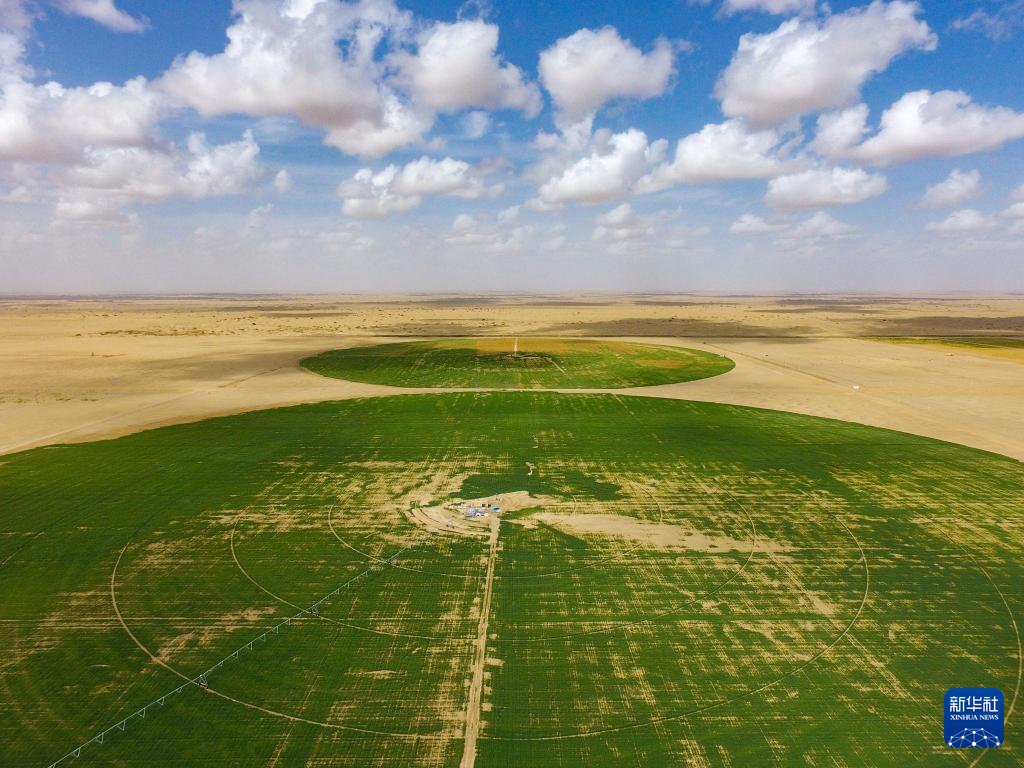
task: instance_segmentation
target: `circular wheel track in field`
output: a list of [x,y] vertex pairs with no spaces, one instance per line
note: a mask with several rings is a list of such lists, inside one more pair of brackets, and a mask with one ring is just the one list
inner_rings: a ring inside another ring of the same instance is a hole
[[[493,638],[490,642],[496,644],[513,644],[536,643],[609,633],[651,623],[678,614],[681,608],[713,595],[737,578],[749,565],[757,548],[757,532],[753,519],[746,510],[742,510],[750,525],[752,540],[751,549],[741,566],[728,578],[710,590],[701,592],[670,608],[631,622],[620,622],[610,626],[557,635],[502,640]],[[321,618],[331,623],[351,629],[377,634],[455,644],[472,643],[475,638],[455,638],[438,635],[422,635],[381,630],[337,620],[321,614]],[[236,529],[245,512],[239,512],[232,526],[229,542],[232,559],[245,578],[267,595],[285,605],[302,610],[302,606],[287,600],[274,592],[254,578],[239,560],[234,542]],[[392,561],[377,558],[353,547],[338,536],[332,527],[332,531],[341,543],[372,562],[398,569],[415,572],[426,575],[463,576],[463,574],[430,571],[402,566]],[[610,561],[615,558],[608,558],[576,569],[568,569],[558,573],[572,573],[593,567],[597,564]],[[635,551],[640,545],[635,545],[626,552]],[[663,514],[659,503],[659,513]],[[681,591],[675,587],[670,588]]]
[[[321,613],[320,618],[329,623],[355,630],[380,635],[432,641],[442,643],[471,643],[474,638],[456,638],[433,635],[424,635],[380,630],[327,617]],[[232,559],[238,569],[247,580],[268,596],[283,604],[301,611],[304,607],[288,600],[272,591],[253,577],[239,560],[235,547],[235,533],[238,522],[244,513],[239,513],[232,526],[229,541],[229,545]],[[380,562],[395,565],[386,560]]]
[[[493,639],[488,642],[498,645],[539,643],[608,633],[653,623],[677,614],[684,607],[714,595],[741,575],[748,566],[757,550],[758,536],[755,522],[746,509],[739,507],[750,526],[751,548],[742,564],[733,574],[712,589],[699,592],[671,608],[655,612],[641,619],[576,632],[527,638]],[[333,525],[331,518],[333,507],[329,507],[327,519],[329,528],[336,539],[349,549],[372,562],[394,568],[426,575],[437,575],[477,579],[481,577],[451,572],[424,570],[401,565],[392,561],[378,558],[353,546],[339,535]],[[238,559],[234,544],[235,530],[244,513],[240,512],[235,519],[229,540],[233,561],[246,578],[267,595],[287,605],[301,610],[301,606],[288,601],[270,590],[251,576]],[[452,643],[472,642],[472,639],[417,635],[379,630],[323,617],[329,621],[355,630],[387,635]],[[544,574],[525,576],[506,576],[501,578],[523,579],[579,572],[613,560],[621,555],[617,554],[579,567]],[[664,520],[664,509],[655,496],[647,490],[658,510],[660,522]],[[639,547],[638,543],[625,550],[624,554],[635,552]],[[681,593],[680,589],[672,585],[666,586]],[[433,537],[440,533],[429,532]]]
[[865,584],[863,594],[856,613],[840,634],[803,663],[781,675],[767,682],[748,690],[687,711],[616,726],[545,736],[522,737],[480,736],[491,740],[516,742],[565,740],[598,736],[680,720],[748,698],[766,690],[795,675],[815,663],[847,636],[863,612],[870,590],[870,570],[866,553],[860,542],[846,524],[835,517],[855,543],[861,554],[860,560],[864,567]]
[[[388,731],[313,720],[272,709],[234,697],[211,686],[200,690],[237,705],[272,716],[295,722],[336,730],[342,730],[367,734],[415,740],[428,740],[445,739],[451,737],[441,733],[428,734]],[[139,649],[154,663],[189,683],[193,682],[194,678],[176,668],[154,654],[152,650],[146,646],[130,628],[120,610],[117,599],[116,580],[118,568],[125,553],[132,542],[130,538],[120,552],[111,573],[110,586],[110,594],[113,610],[119,624]]]
[[[858,538],[842,520],[833,516],[858,548],[864,573],[864,589],[856,612],[838,635],[806,661],[771,680],[738,694],[685,711],[625,724],[577,732],[529,737],[505,737],[482,734],[480,738],[498,741],[547,741],[584,738],[652,726],[662,723],[681,720],[757,695],[800,673],[824,657],[850,633],[864,610],[870,591],[870,566],[866,552]],[[273,709],[235,697],[211,687],[202,690],[225,701],[271,716],[294,722],[331,729],[412,740],[431,740],[451,738],[445,733],[416,733],[382,730],[314,720]],[[117,598],[117,573],[124,555],[133,542],[130,538],[120,552],[111,573],[110,592],[112,607],[118,622],[129,637],[151,661],[188,683],[194,679],[155,655],[134,633],[121,613]],[[1020,633],[1015,616],[1000,588],[985,570],[985,575],[997,593],[1006,610],[1016,639],[1018,664],[1016,684],[1006,719],[1011,715],[1020,691],[1024,662]],[[294,604],[264,588],[250,578],[257,587],[283,604],[294,606]],[[357,625],[351,625],[321,616],[320,619],[362,631],[376,631]],[[972,762],[971,766],[977,765],[987,754],[987,749]],[[739,571],[715,590],[720,589],[739,575]],[[620,625],[599,631],[615,631]],[[244,568],[235,560],[243,574]],[[427,637],[432,640],[446,639]]]
[[[578,732],[535,737],[504,737],[482,734],[480,738],[506,741],[543,741],[580,738],[639,728],[688,717],[755,695],[796,674],[816,662],[847,635],[863,611],[870,588],[870,572],[866,554],[859,541],[846,525],[836,518],[860,551],[865,574],[865,587],[856,614],[837,636],[808,660],[775,679],[736,695],[681,713],[615,726]],[[449,737],[441,733],[427,734],[381,730],[314,720],[273,709],[229,695],[212,687],[203,690],[224,700],[272,716],[319,727],[407,739],[438,739]],[[110,592],[113,609],[119,623],[132,640],[151,660],[187,682],[193,679],[153,653],[130,628],[119,607],[116,586],[117,573],[122,559],[133,541],[129,540],[122,549],[111,573]],[[633,622],[565,635],[515,640],[505,642],[540,642],[615,631],[655,621],[678,610],[677,606],[673,611]],[[321,615],[320,620],[360,631],[442,642],[467,642],[460,639],[386,632],[344,622]],[[234,531],[242,512],[236,518],[229,541],[233,560],[248,580],[267,595],[283,604],[302,610],[302,608],[266,588],[250,576],[238,559],[234,547]],[[751,524],[755,543],[743,564],[731,577],[700,597],[705,597],[718,591],[736,578],[746,568],[756,551],[756,527],[752,517],[741,507]]]

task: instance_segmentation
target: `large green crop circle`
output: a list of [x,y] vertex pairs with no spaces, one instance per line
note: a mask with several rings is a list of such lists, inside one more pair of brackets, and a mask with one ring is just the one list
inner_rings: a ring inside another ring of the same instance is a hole
[[[921,713],[953,685],[975,682],[1002,688],[1009,703],[1019,689],[1019,635],[1024,473],[1019,462],[938,441],[841,422],[735,406],[622,396],[523,392],[466,392],[366,399],[283,408],[165,428],[111,441],[40,449],[2,459],[0,553],[2,682],[0,764],[43,764],[223,659],[203,690],[191,685],[82,753],[83,764],[266,764],[284,749],[289,763],[340,760],[353,764],[457,765],[490,562],[490,591],[477,766],[676,765],[702,750],[727,754],[733,765],[771,764],[773,751],[839,756],[849,764],[901,765],[891,752],[863,753],[863,745],[883,728],[907,751],[941,754]],[[424,527],[410,511],[457,497],[467,499],[528,490],[537,505],[501,515],[496,540]],[[264,638],[262,633],[320,599],[319,610]],[[970,652],[949,638],[970,638]],[[1006,737],[1021,733],[1012,719]]]
[[395,343],[330,351],[303,360],[302,365],[310,371],[326,376],[368,383],[413,387],[506,388],[512,389],[561,388],[622,388],[674,383],[711,377],[730,371],[735,364],[725,356],[706,351],[646,344],[579,339],[531,338],[474,338]]

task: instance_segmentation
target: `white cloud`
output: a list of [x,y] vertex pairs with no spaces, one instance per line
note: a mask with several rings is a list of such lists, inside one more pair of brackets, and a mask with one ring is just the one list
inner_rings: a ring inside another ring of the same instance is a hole
[[946,236],[956,236],[994,229],[999,224],[993,216],[987,215],[973,209],[964,209],[952,213],[944,220],[927,224],[925,230]]
[[262,229],[266,224],[268,218],[273,209],[273,205],[268,203],[252,209],[247,216],[246,227],[249,230]]
[[636,213],[630,203],[623,203],[612,209],[595,217],[591,238],[595,242],[602,243],[610,253],[621,255],[636,253],[652,253],[658,250],[684,248],[690,237],[708,234],[707,227],[685,228],[678,223],[680,210],[664,210],[649,214]]
[[823,211],[819,211],[809,218],[795,223],[769,223],[760,217],[748,214],[740,217],[730,228],[730,233],[744,235],[760,235],[775,234],[777,243],[788,248],[798,247],[810,251],[816,250],[817,246],[827,241],[843,239],[853,235],[859,230],[854,226],[838,220]]
[[117,201],[110,198],[99,198],[93,199],[73,197],[59,199],[54,208],[54,217],[56,222],[98,223],[112,224],[119,223],[137,223],[137,218],[126,214]]
[[[44,200],[56,198],[56,217],[80,221],[134,221],[123,210],[134,202],[164,201],[174,197],[198,198],[241,193],[259,175],[258,146],[248,131],[240,141],[211,147],[200,133],[191,134],[185,148],[161,141],[156,125],[172,110],[167,98],[141,76],[119,86],[108,82],[69,88],[52,81],[39,86],[26,79],[33,73],[24,65],[22,37],[28,29],[0,35],[0,57],[5,65],[0,78],[0,161],[8,161],[3,174],[16,185],[7,198]],[[12,18],[8,8],[2,18]]]
[[816,135],[809,148],[826,157],[843,157],[853,145],[859,144],[868,130],[867,123],[870,112],[866,104],[860,104],[849,108],[820,115],[817,120]]
[[920,207],[931,208],[942,208],[955,206],[965,201],[979,196],[981,192],[981,174],[976,170],[963,172],[955,168],[944,181],[928,187],[920,203]]
[[391,63],[400,71],[399,80],[406,85],[415,103],[438,112],[451,112],[472,107],[520,110],[530,117],[535,116],[542,106],[539,90],[534,84],[526,82],[521,71],[511,64],[503,63],[497,53],[499,31],[496,25],[477,20],[466,20],[453,23],[435,23],[417,35],[417,53],[400,52],[391,56]]
[[361,230],[361,224],[357,222],[348,222],[332,230],[317,233],[316,240],[330,252],[340,253],[361,252],[369,250],[374,244],[373,238],[363,234]]
[[521,212],[521,206],[517,205],[513,206],[510,206],[500,211],[497,216],[497,220],[501,223],[509,223],[518,220]]
[[282,3],[275,0],[235,0],[235,22],[227,29],[228,43],[223,53],[208,55],[195,51],[177,60],[159,82],[162,88],[180,102],[194,108],[205,117],[237,113],[264,117],[293,115],[306,124],[326,130],[325,142],[351,154],[376,156],[418,140],[434,121],[431,115],[419,114],[382,81],[382,65],[375,57],[377,47],[388,34],[399,34],[410,21],[390,0],[369,0],[356,4],[294,0]]
[[967,16],[953,21],[950,27],[955,30],[980,32],[995,41],[1002,42],[1011,39],[1016,31],[1024,27],[1024,0],[1000,0],[999,6],[991,10],[979,9]]
[[799,241],[799,240],[810,241],[845,238],[855,233],[857,228],[834,218],[824,212],[818,212],[810,218],[791,227],[780,234],[780,240]]
[[559,40],[540,54],[539,69],[541,80],[557,106],[559,127],[590,120],[597,109],[610,100],[627,98],[644,99],[661,95],[668,88],[672,73],[674,56],[671,44],[667,40],[659,39],[647,54],[620,36],[615,28],[607,26],[597,30],[581,29],[570,36]]
[[736,13],[748,11],[760,11],[778,15],[785,14],[811,14],[815,11],[816,0],[724,0],[722,8],[725,13]]
[[55,81],[38,86],[16,77],[3,84],[0,99],[0,159],[45,162],[75,162],[87,147],[143,145],[153,140],[156,122],[168,112],[165,100],[151,89],[145,78],[136,78],[120,86],[102,82],[86,87],[66,88]]
[[375,174],[368,168],[361,169],[352,178],[339,186],[339,193],[343,198],[342,211],[353,218],[368,219],[383,218],[393,213],[406,211],[419,206],[424,196],[437,195],[467,199],[473,199],[500,194],[503,188],[500,184],[488,186],[484,178],[491,168],[471,165],[463,161],[447,157],[440,160],[422,157],[403,166],[391,165]]
[[533,227],[517,224],[517,218],[499,217],[495,219],[463,213],[456,216],[449,232],[444,238],[444,243],[448,246],[459,248],[466,248],[494,255],[507,255],[521,252],[534,235]]
[[1010,218],[1024,219],[1024,184],[1011,191],[1011,205],[1002,212],[1002,216]]
[[324,142],[349,154],[367,157],[380,157],[400,147],[420,142],[423,136],[432,126],[435,117],[410,108],[397,94],[383,88],[379,113],[372,118],[354,120],[350,125],[329,127]]
[[858,203],[885,193],[890,188],[884,175],[869,173],[861,169],[836,167],[831,169],[815,169],[776,178],[770,181],[764,200],[767,205],[780,209],[792,209],[815,208]]
[[59,9],[68,14],[88,18],[114,31],[121,32],[141,33],[147,29],[149,25],[145,18],[136,18],[116,7],[114,0],[55,0]]
[[[1004,107],[991,107],[975,104],[966,93],[954,91],[931,92],[924,90],[906,94],[882,114],[879,131],[858,145],[843,146],[840,140],[820,148],[835,157],[845,157],[881,165],[907,162],[932,157],[951,157],[997,149],[1009,141],[1024,138],[1024,114]],[[860,119],[862,127],[867,117],[867,109],[861,109],[848,123]],[[845,135],[854,139],[856,132],[851,126]]]
[[791,168],[793,164],[779,155],[780,135],[774,130],[750,131],[742,120],[731,120],[721,124],[709,124],[700,131],[685,137],[679,141],[673,161],[659,167],[638,185],[642,191],[657,191],[678,183],[699,183],[771,178]]
[[465,114],[462,120],[462,132],[464,138],[472,140],[480,139],[490,131],[492,122],[490,116],[487,112],[479,110],[474,110]]
[[649,144],[647,135],[635,128],[612,135],[607,131],[598,131],[595,135],[590,154],[551,176],[540,188],[533,207],[555,207],[567,203],[598,203],[611,201],[631,193],[635,184],[663,158],[668,145],[663,139]]
[[771,223],[756,215],[750,214],[744,214],[731,224],[729,231],[733,234],[766,234],[778,232],[786,229],[787,225],[779,223]]
[[229,43],[222,53],[211,55],[195,52],[177,60],[159,82],[168,93],[205,116],[243,114],[264,117],[293,116],[305,124],[325,131],[325,143],[349,154],[377,157],[403,146],[419,143],[434,124],[437,114],[472,108],[519,110],[532,117],[542,105],[538,87],[526,80],[520,69],[503,61],[497,52],[498,26],[475,20],[430,24],[415,36],[413,50],[402,48],[412,26],[412,16],[398,9],[392,0],[364,0],[358,3],[261,0],[234,0],[235,20],[228,30]]
[[604,214],[596,217],[591,237],[593,241],[603,243],[610,253],[621,255],[646,251],[656,233],[656,220],[654,216],[636,214],[629,203],[624,203]]
[[22,0],[0,0],[0,28],[13,31],[17,33],[23,33],[31,27],[34,16],[26,7]]
[[142,147],[88,149],[84,163],[69,170],[64,177],[69,186],[83,192],[118,195],[133,200],[164,200],[177,196],[200,198],[241,193],[259,174],[258,158],[259,148],[249,131],[240,141],[211,147],[202,133],[194,133],[189,137],[185,152],[173,147],[164,152]]
[[59,199],[56,209],[57,218],[107,220],[120,215],[122,209],[135,202],[158,202],[177,197],[197,199],[243,193],[258,178],[260,171],[258,160],[259,148],[249,131],[241,140],[211,147],[203,134],[195,133],[190,136],[184,150],[172,145],[160,148],[138,147],[108,147],[87,149],[82,163],[64,172],[55,182]]
[[634,244],[638,242],[645,242],[655,234],[655,219],[651,216],[643,216],[636,214],[629,203],[624,203],[609,211],[596,217],[592,237],[593,241],[602,241],[621,246],[627,244]]
[[764,35],[746,34],[741,38],[737,52],[716,85],[716,92],[726,116],[747,118],[755,126],[776,125],[794,116],[845,106],[858,101],[861,87],[870,76],[886,69],[896,56],[910,49],[933,50],[938,42],[929,26],[917,18],[922,9],[918,3],[899,0],[889,3],[876,0],[869,5],[819,20],[788,20],[773,32]]
[[294,185],[292,178],[287,169],[281,169],[275,174],[273,182],[275,190],[281,193],[286,193],[292,190]]

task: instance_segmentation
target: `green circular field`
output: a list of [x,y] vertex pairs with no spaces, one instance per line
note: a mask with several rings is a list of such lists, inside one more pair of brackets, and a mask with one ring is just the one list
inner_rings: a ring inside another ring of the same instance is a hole
[[[962,754],[940,743],[943,691],[962,684],[1000,687],[1010,705],[1020,688],[1024,468],[1016,461],[945,443],[851,424],[749,408],[605,394],[466,392],[366,399],[270,410],[170,427],[105,442],[40,449],[0,458],[0,766],[61,764],[117,766],[459,766],[470,742],[476,767],[731,765],[963,766]],[[1014,714],[992,765],[1019,765],[1021,731]],[[463,511],[485,499],[503,510],[477,519]]]
[[735,363],[723,356],[705,351],[643,344],[577,339],[524,338],[476,338],[387,344],[330,351],[301,361],[304,367],[320,375],[368,383],[410,387],[470,387],[511,389],[552,388],[621,388],[673,383],[712,377],[731,370]]

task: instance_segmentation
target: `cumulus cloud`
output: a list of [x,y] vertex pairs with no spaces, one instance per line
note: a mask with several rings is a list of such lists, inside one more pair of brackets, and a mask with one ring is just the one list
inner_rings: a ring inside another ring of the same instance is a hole
[[485,176],[493,169],[485,166],[472,166],[466,162],[448,157],[436,160],[424,156],[403,166],[391,164],[375,175],[370,168],[361,169],[352,178],[339,186],[339,195],[343,197],[342,211],[353,218],[366,219],[383,218],[391,214],[410,210],[419,206],[425,196],[437,195],[467,199],[473,199],[500,194],[503,188],[500,184],[487,186]]
[[668,88],[673,71],[674,54],[670,43],[664,39],[657,40],[651,50],[645,53],[620,35],[615,28],[608,26],[597,30],[582,29],[558,41],[540,54],[539,69],[541,80],[557,106],[560,127],[583,121],[588,121],[601,106],[610,100],[627,98],[644,99],[661,95]]
[[[24,40],[30,31],[27,26],[0,34],[0,57],[4,62],[0,79],[0,161],[7,162],[3,174],[17,185],[5,195],[8,199],[56,199],[55,212],[58,219],[80,221],[126,221],[134,219],[124,210],[134,203],[163,201],[176,197],[199,198],[242,193],[259,174],[259,148],[249,131],[238,141],[211,147],[201,132],[190,135],[184,148],[161,140],[157,124],[171,113],[174,106],[142,76],[119,85],[101,81],[90,86],[68,87],[52,81],[38,86],[29,79],[33,73],[24,63]],[[68,6],[69,12],[105,12],[106,4],[85,3]],[[9,24],[19,21],[8,6],[1,17]]]
[[518,223],[518,215],[511,216],[506,213],[497,217],[479,216],[463,213],[456,216],[449,231],[444,237],[445,244],[452,247],[472,250],[494,255],[507,255],[522,251],[534,235],[534,228]]
[[[243,114],[263,117],[290,116],[325,132],[325,143],[349,154],[377,157],[403,146],[420,142],[440,114],[471,108],[517,109],[532,117],[542,107],[539,91],[518,68],[503,61],[497,51],[498,27],[479,20],[433,23],[415,35],[411,51],[402,47],[412,28],[412,16],[398,9],[392,0],[365,0],[359,3],[258,0],[234,0],[235,22],[227,29],[229,42],[223,52],[212,55],[195,52],[177,60],[159,82],[165,91],[204,116]],[[378,57],[378,50],[390,46],[391,53]]]
[[233,7],[236,19],[227,30],[228,42],[224,52],[208,55],[195,51],[177,60],[159,82],[162,88],[180,102],[192,107],[205,117],[236,113],[258,116],[295,116],[307,124],[326,130],[326,143],[352,154],[378,155],[418,139],[429,126],[429,118],[417,115],[380,81],[381,66],[374,53],[385,36],[407,26],[411,21],[389,0],[369,0],[360,4],[264,0],[236,0]]
[[864,104],[823,114],[818,117],[815,137],[809,147],[824,157],[841,157],[847,155],[852,147],[860,143],[868,131],[867,123],[870,115],[869,108]]
[[464,115],[461,122],[462,126],[462,134],[464,138],[472,140],[480,139],[490,131],[492,123],[490,115],[486,112],[481,110],[475,110],[469,112]]
[[728,14],[750,11],[760,11],[778,15],[789,14],[812,14],[815,10],[816,0],[723,0],[722,11]]
[[1002,212],[1002,216],[1013,218],[1024,219],[1024,185],[1016,188],[1011,194],[1011,205]]
[[28,29],[32,24],[33,20],[33,15],[25,6],[23,0],[0,0],[0,28],[12,31],[17,33],[21,33]]
[[731,234],[746,235],[754,235],[774,233],[782,231],[787,228],[787,224],[767,222],[764,218],[751,214],[744,214],[731,224],[729,230]]
[[810,218],[791,227],[784,231],[779,237],[784,240],[816,240],[845,238],[857,232],[857,227],[838,220],[823,212],[818,212]]
[[56,4],[59,9],[68,14],[88,18],[111,30],[119,32],[140,33],[146,30],[149,25],[145,18],[137,18],[119,9],[113,0],[56,0]]
[[73,162],[79,159],[86,148],[100,146],[126,146],[146,144],[154,138],[156,122],[167,113],[168,106],[160,94],[153,92],[145,78],[136,78],[120,86],[105,82],[86,87],[66,88],[55,81],[38,86],[17,76],[2,84],[0,91],[0,159],[43,162]]
[[639,184],[640,190],[651,192],[661,190],[677,183],[699,183],[772,178],[792,167],[791,161],[780,154],[781,135],[773,130],[751,131],[742,120],[731,120],[721,124],[709,124],[700,131],[685,137],[678,142],[673,160],[657,168]]
[[633,246],[644,245],[655,233],[655,220],[653,216],[637,215],[629,203],[624,203],[609,211],[596,217],[592,235],[592,240],[609,244],[613,251],[630,250]]
[[249,212],[246,222],[246,229],[251,230],[261,229],[265,226],[270,215],[273,209],[273,205],[268,203],[254,208]]
[[292,178],[288,171],[285,169],[281,169],[275,174],[273,182],[275,190],[281,193],[285,193],[291,191],[294,185]]
[[664,157],[668,144],[663,140],[649,142],[645,133],[636,129],[630,129],[622,133],[611,134],[607,131],[598,131],[595,135],[591,153],[573,163],[550,178],[540,187],[533,207],[556,207],[566,203],[599,203],[614,200],[632,192],[636,183]]
[[82,163],[67,170],[57,180],[59,199],[56,208],[58,218],[105,220],[119,215],[123,208],[135,202],[158,202],[177,197],[197,199],[239,194],[247,190],[260,174],[259,147],[248,130],[239,141],[210,146],[203,134],[195,133],[190,136],[184,149],[171,145],[159,148],[141,147],[99,147],[87,149]]
[[869,5],[819,20],[789,20],[769,34],[746,34],[741,38],[737,52],[717,83],[715,92],[726,116],[747,118],[754,126],[776,125],[794,116],[846,106],[858,100],[861,88],[869,77],[886,69],[896,56],[911,49],[933,50],[938,40],[926,22],[917,19],[922,10],[918,3],[899,0],[889,3],[876,0]]
[[994,229],[999,225],[996,218],[973,209],[965,209],[954,212],[942,221],[930,222],[925,227],[926,231],[932,232],[945,236],[956,236]]
[[608,252],[620,255],[635,253],[650,253],[656,249],[685,247],[692,236],[707,235],[707,227],[684,227],[679,223],[680,210],[664,210],[646,214],[637,213],[630,203],[623,203],[595,218],[591,236],[592,241],[603,244]]
[[399,80],[405,84],[415,103],[438,112],[451,112],[472,107],[520,110],[530,117],[535,116],[542,106],[539,90],[535,85],[526,81],[520,69],[501,60],[497,53],[499,31],[497,26],[480,20],[468,20],[451,23],[434,23],[418,35],[416,54],[401,52],[391,56],[391,63],[399,69]]
[[981,192],[981,175],[977,170],[963,172],[958,169],[954,169],[947,178],[943,181],[928,187],[920,203],[921,208],[942,208],[955,206],[965,201],[979,196]]
[[815,144],[818,150],[829,156],[854,159],[879,165],[902,163],[926,158],[959,156],[996,149],[1013,140],[1024,138],[1024,114],[1004,107],[992,107],[976,104],[967,94],[957,91],[933,92],[922,90],[906,94],[883,113],[878,131],[859,144],[844,143],[866,133],[867,109],[860,106],[844,115],[825,118],[826,133],[834,122],[846,126],[840,131],[832,130],[830,138]]
[[764,203],[774,208],[789,209],[817,208],[858,203],[885,193],[890,188],[884,175],[869,173],[861,169],[836,167],[831,169],[814,169],[780,177],[770,180]]
[[798,247],[813,251],[819,245],[827,241],[847,238],[859,231],[856,227],[836,219],[823,211],[819,211],[807,219],[793,223],[770,223],[755,215],[744,215],[730,226],[730,233],[744,235],[763,235],[774,234],[778,244],[788,247]]

